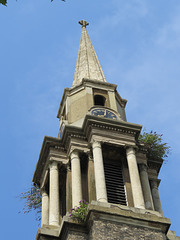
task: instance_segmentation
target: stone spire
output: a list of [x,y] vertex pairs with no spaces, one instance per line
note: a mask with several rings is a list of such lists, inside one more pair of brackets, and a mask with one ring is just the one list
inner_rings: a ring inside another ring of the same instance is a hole
[[80,23],[78,24],[82,25],[82,32],[81,37],[76,65],[73,82],[73,86],[74,86],[82,82],[82,79],[85,78],[91,79],[99,81],[106,82],[106,80],[103,72],[96,54],[88,34],[86,28],[87,25],[89,25],[89,23],[83,20],[82,20],[78,22]]

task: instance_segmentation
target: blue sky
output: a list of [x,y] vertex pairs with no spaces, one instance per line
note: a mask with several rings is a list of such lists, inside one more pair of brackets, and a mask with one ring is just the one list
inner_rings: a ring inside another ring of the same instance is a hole
[[84,19],[89,22],[88,31],[91,39],[108,82],[117,84],[120,95],[128,100],[126,111],[128,121],[141,124],[148,130],[155,130],[164,135],[164,139],[172,148],[172,152],[166,163],[161,170],[160,176],[162,180],[160,186],[160,194],[165,216],[171,218],[172,228],[180,236],[179,222],[180,210],[179,204],[180,192],[180,142],[179,138],[180,130],[180,111],[179,104],[180,80],[180,0],[167,1],[161,0],[113,0],[109,1],[81,0],[61,2],[60,0],[54,0],[51,4],[50,0],[33,0],[29,1],[21,0],[9,0],[8,7],[0,6],[0,20],[1,24],[0,37],[0,73],[1,145],[1,172],[0,176],[1,188],[1,224],[2,228],[1,233],[2,239],[34,240],[38,226],[33,213],[28,215],[18,214],[18,210],[22,210],[23,204],[16,196],[27,189],[31,182],[43,139],[45,135],[57,137],[59,122],[56,116],[62,94],[65,87],[71,87],[73,78],[81,31],[78,21]]

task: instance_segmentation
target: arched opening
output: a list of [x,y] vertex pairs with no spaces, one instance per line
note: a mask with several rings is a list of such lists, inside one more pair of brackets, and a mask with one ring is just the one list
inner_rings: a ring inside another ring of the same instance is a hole
[[100,95],[95,95],[94,98],[94,105],[105,106],[105,104],[106,98],[104,96]]

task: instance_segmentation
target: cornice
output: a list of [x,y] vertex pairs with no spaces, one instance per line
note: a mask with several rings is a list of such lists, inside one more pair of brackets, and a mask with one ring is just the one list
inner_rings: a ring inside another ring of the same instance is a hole
[[157,175],[158,174],[160,170],[163,163],[163,159],[159,159],[155,160],[151,159],[147,159],[148,167],[151,169],[155,169],[157,171]]
[[40,182],[41,175],[46,165],[46,163],[50,149],[55,149],[59,151],[64,152],[65,150],[60,139],[52,137],[46,136],[45,136],[43,141],[39,156],[38,162],[37,162],[35,170],[32,181],[37,184],[38,184],[39,186]]
[[149,145],[148,144],[144,144],[139,142],[137,144],[138,148],[138,152],[145,154],[147,154],[149,149]]
[[116,95],[117,100],[122,108],[125,109],[127,103],[127,99],[123,99],[120,95],[116,89],[115,93],[115,97]]
[[84,121],[83,125],[83,129],[86,134],[87,138],[88,137],[92,127],[98,128],[101,129],[114,131],[131,135],[135,136],[137,139],[139,135],[142,127],[141,125],[131,123],[120,120],[116,120],[99,117],[88,114],[87,114]]
[[106,82],[99,81],[95,79],[93,79],[83,78],[82,83],[84,86],[90,86],[95,87],[93,86],[100,87],[106,87],[106,90],[116,90],[117,86],[118,85]]
[[[38,185],[40,182],[40,178],[46,165],[50,149],[65,153],[67,154],[71,149],[71,145],[75,147],[76,148],[78,148],[72,139],[75,139],[83,142],[88,144],[88,138],[90,134],[92,128],[96,128],[102,130],[104,131],[102,132],[111,131],[128,135],[130,136],[134,136],[135,139],[137,139],[141,130],[142,126],[141,125],[125,122],[125,121],[102,118],[95,116],[87,114],[84,121],[82,128],[70,125],[65,125],[62,139],[46,136],[44,138],[39,157],[33,178],[33,182],[37,183]],[[87,153],[87,146],[83,145],[82,149],[84,148]]]

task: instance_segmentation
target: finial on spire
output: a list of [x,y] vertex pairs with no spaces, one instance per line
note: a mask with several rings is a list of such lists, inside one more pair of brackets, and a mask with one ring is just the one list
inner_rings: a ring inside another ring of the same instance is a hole
[[88,25],[90,24],[86,21],[84,20],[82,20],[78,22],[80,23],[78,24],[83,25],[81,26],[86,28],[87,24]]

